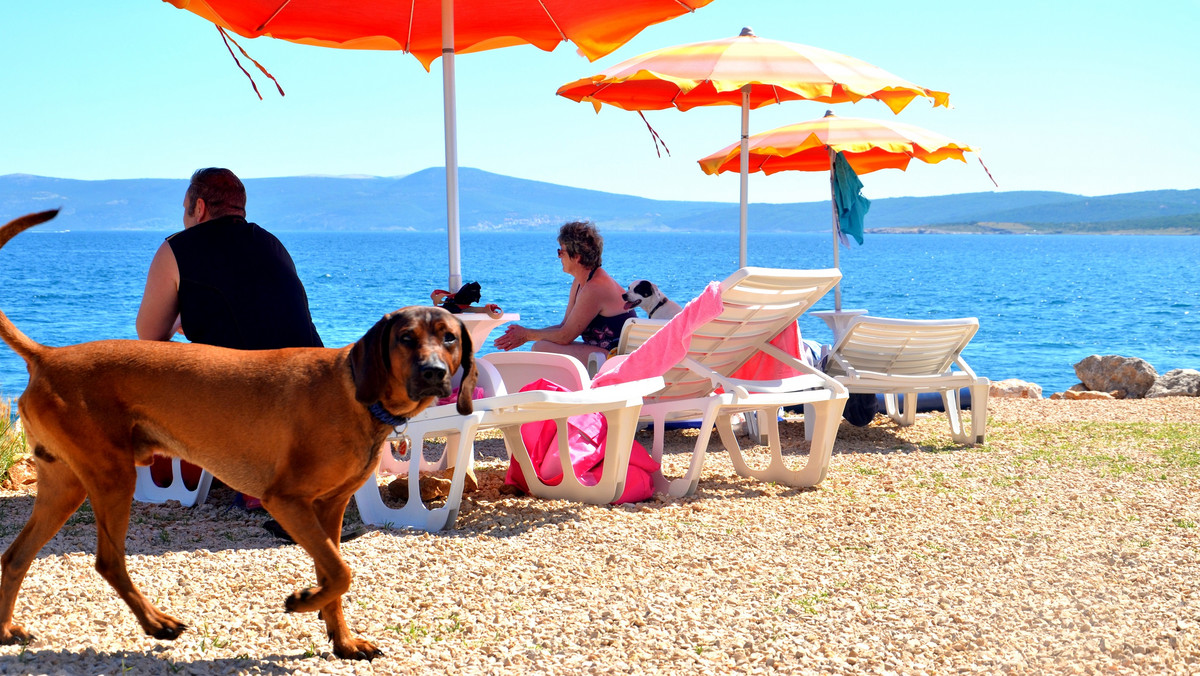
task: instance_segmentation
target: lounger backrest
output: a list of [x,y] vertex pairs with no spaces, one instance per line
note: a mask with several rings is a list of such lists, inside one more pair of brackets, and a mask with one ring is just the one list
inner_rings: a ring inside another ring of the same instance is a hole
[[653,335],[666,324],[668,320],[661,320],[634,318],[626,321],[623,326],[621,335],[618,343],[617,354],[628,354],[642,345],[649,337]]
[[[755,268],[742,268],[721,283],[722,312],[718,316],[702,325],[693,332],[687,356],[723,376],[730,376],[834,287],[842,275],[837,269],[797,270]],[[683,367],[674,367],[665,374],[666,388],[653,396],[656,401],[705,396],[713,391],[712,382]]]
[[844,375],[846,365],[861,373],[871,373],[892,376],[918,376],[939,375],[948,372],[978,329],[978,320],[974,318],[939,320],[912,320],[861,316],[854,319],[843,336],[833,348],[833,357],[829,361],[825,370],[832,376]]

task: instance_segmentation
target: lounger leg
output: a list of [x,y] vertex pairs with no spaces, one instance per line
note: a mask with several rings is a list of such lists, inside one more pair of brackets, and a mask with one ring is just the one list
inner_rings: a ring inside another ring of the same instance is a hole
[[941,392],[949,423],[952,437],[956,442],[964,444],[974,444],[974,437],[967,435],[964,431],[961,414],[959,393],[957,387]]
[[435,509],[429,509],[420,498],[419,478],[423,454],[423,444],[427,431],[410,426],[409,432],[411,443],[406,476],[395,479],[408,481],[409,498],[403,507],[396,509],[390,508],[382,501],[375,472],[354,495],[363,522],[372,525],[391,527],[407,527],[430,531],[436,531],[453,527],[461,504],[461,497],[467,469],[471,466],[474,436],[483,414],[477,413],[461,420],[460,432],[448,435],[444,459],[455,469],[449,494],[444,505]]
[[987,378],[980,378],[970,387],[971,397],[972,435],[977,443],[984,443],[985,439],[990,382]]
[[832,455],[832,450],[842,418],[847,399],[842,397],[815,403],[814,428],[813,438],[810,447],[808,461],[803,470],[794,476],[792,485],[805,487],[814,486],[825,478]]
[[652,458],[657,462],[661,462],[664,444],[665,428],[665,411],[656,412],[652,415],[654,434],[652,445],[651,454]]
[[771,455],[769,464],[764,470],[754,470],[747,465],[739,452],[727,446],[738,475],[795,487],[809,487],[817,484],[825,477],[831,456],[832,447],[845,405],[845,398],[836,399],[805,404],[806,437],[811,429],[812,439],[810,444],[809,456],[802,469],[794,470],[788,467],[782,453],[782,442],[777,418],[766,417],[766,432]]
[[723,446],[728,454],[736,472],[741,476],[751,476],[752,471],[742,456],[740,445],[732,426],[732,415],[722,415],[716,421],[716,428]]
[[[712,405],[705,412],[691,458],[689,468],[683,477],[668,481],[668,494],[675,497],[681,497],[692,495],[696,490],[706,455],[706,451],[712,432],[719,408],[718,406]],[[729,425],[728,415],[724,417],[723,424]],[[656,479],[656,491],[658,487]]]
[[617,410],[605,412],[607,423],[607,433],[605,447],[605,455],[602,465],[600,482],[590,490],[602,497],[612,496],[604,504],[617,500],[624,493],[631,452],[637,428],[637,423],[640,413],[640,406],[632,406]]
[[805,432],[805,440],[811,442],[813,437],[816,414],[814,406],[809,403],[803,404],[803,420]]
[[888,416],[899,426],[905,427],[913,425],[916,419],[917,399],[917,393],[903,393],[903,405],[902,410],[898,405],[897,394],[885,394],[885,406]]

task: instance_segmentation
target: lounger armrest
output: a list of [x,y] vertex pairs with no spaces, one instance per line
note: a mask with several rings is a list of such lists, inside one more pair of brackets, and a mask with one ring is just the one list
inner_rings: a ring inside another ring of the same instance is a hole
[[828,356],[843,372],[845,377],[851,379],[857,379],[860,377],[857,371],[838,351],[834,350]]
[[973,379],[977,379],[978,377],[968,364],[962,359],[961,354],[955,357],[954,364]]
[[759,380],[738,379],[722,375],[690,358],[686,358],[680,363],[693,372],[710,380],[714,387],[719,387],[731,393],[738,399],[748,398],[751,393],[782,393],[821,388],[830,390],[836,399],[848,396],[847,391],[843,385],[831,377],[779,350],[779,355],[771,355],[804,374],[783,379]]

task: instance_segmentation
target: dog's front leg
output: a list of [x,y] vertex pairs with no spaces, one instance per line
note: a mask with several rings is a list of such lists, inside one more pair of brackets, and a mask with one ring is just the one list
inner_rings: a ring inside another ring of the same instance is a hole
[[353,636],[346,625],[342,611],[341,598],[349,588],[353,575],[340,556],[338,547],[340,532],[341,515],[345,505],[336,511],[339,518],[331,536],[324,525],[331,517],[328,510],[322,510],[324,518],[319,518],[313,504],[293,499],[263,497],[263,505],[277,520],[294,540],[310,554],[316,567],[318,586],[296,591],[285,600],[287,612],[308,612],[321,610],[336,656],[345,659],[372,659],[382,652],[371,643]]
[[[370,660],[382,654],[382,651],[369,641],[355,637],[350,630],[344,618],[342,598],[340,597],[321,609],[320,616],[325,622],[328,636],[333,643],[335,654],[344,659],[365,659]],[[345,498],[317,504],[318,517],[328,538],[340,552],[340,539],[345,510],[353,494],[349,494]]]

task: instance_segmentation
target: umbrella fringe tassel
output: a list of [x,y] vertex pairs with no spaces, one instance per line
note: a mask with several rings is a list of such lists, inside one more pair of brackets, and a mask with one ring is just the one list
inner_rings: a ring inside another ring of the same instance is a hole
[[637,111],[639,115],[647,127],[650,132],[655,145],[656,153],[660,159],[662,154],[657,147],[661,143],[662,147],[670,157],[670,152],[665,141],[650,124],[643,113],[641,111]]
[[250,61],[265,75],[272,80],[281,96],[285,96],[284,91],[274,76],[269,73],[263,66],[249,55],[244,48],[231,37],[226,32],[221,26],[216,26],[224,41],[226,47],[235,63],[242,71],[246,76],[250,82],[254,91],[260,100],[264,99],[250,73],[245,69],[237,58],[229,44],[231,42],[236,46],[243,56]]

